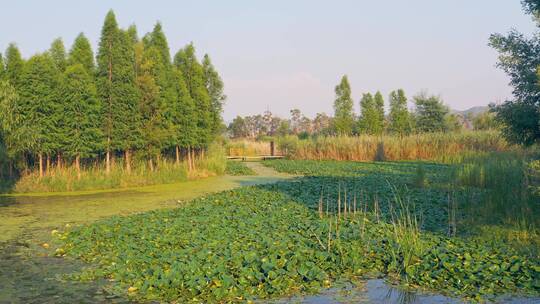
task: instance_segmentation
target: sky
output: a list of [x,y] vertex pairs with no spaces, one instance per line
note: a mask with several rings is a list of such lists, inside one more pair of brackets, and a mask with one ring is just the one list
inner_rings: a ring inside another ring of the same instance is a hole
[[500,102],[511,97],[508,77],[496,67],[497,53],[487,45],[490,33],[505,33],[512,28],[528,34],[535,30],[531,18],[522,12],[520,0],[398,0],[376,1],[371,0],[331,1],[304,0],[242,1],[136,1],[130,0],[100,1],[71,1],[65,0],[47,1],[29,0],[7,1],[1,0],[2,16],[0,20],[0,50],[4,51],[10,42],[16,42],[25,58],[45,50],[55,38],[62,37],[68,49],[79,32],[85,32],[96,50],[103,19],[108,10],[113,8],[121,27],[137,24],[140,36],[151,30],[157,21],[161,22],[168,39],[172,54],[189,42],[193,42],[200,57],[207,52],[224,80],[227,99],[224,111],[224,120],[229,121],[237,115],[252,115],[268,110],[281,116],[288,116],[290,109],[297,108],[311,118],[318,112],[333,113],[334,88],[344,74],[349,76],[356,113],[362,93],[380,91],[385,97],[394,89],[403,88],[410,99],[415,94],[422,91],[441,96],[447,105],[458,110]]

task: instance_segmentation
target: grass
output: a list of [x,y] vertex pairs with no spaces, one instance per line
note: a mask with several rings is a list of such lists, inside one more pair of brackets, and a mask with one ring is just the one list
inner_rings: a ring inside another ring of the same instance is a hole
[[352,137],[328,137],[322,136],[301,140],[293,136],[285,137],[278,140],[279,149],[285,152],[289,158],[303,160],[338,160],[361,161],[371,161],[426,160],[434,160],[443,161],[447,158],[456,156],[468,151],[505,151],[510,148],[506,141],[496,131],[471,131],[456,133],[432,133],[418,134],[402,137],[389,135],[379,136],[364,135]]
[[[477,300],[499,294],[519,294],[540,295],[540,260],[535,250],[522,250],[534,247],[538,239],[535,228],[526,223],[529,238],[518,245],[493,236],[495,230],[501,235],[509,236],[508,232],[519,233],[516,226],[507,225],[508,220],[496,219],[489,227],[483,223],[490,220],[488,214],[474,226],[469,220],[478,215],[464,212],[474,196],[477,205],[489,204],[490,183],[468,184],[467,179],[455,179],[467,166],[467,159],[451,164],[404,162],[361,163],[357,162],[273,160],[264,164],[283,172],[307,175],[296,179],[263,186],[247,187],[199,198],[181,208],[148,212],[126,217],[114,217],[89,225],[68,229],[60,234],[61,249],[57,253],[91,262],[88,269],[75,276],[79,280],[107,278],[114,280],[108,291],[139,301],[222,302],[272,298],[301,293],[313,293],[341,281],[383,275],[410,288],[418,287]],[[451,210],[449,197],[456,202],[456,235],[448,234]],[[419,165],[427,182],[420,187],[416,183]],[[503,167],[490,172],[503,174],[514,166]],[[530,212],[537,217],[539,213],[535,206]],[[490,161],[477,159],[478,165]]]
[[189,171],[186,163],[182,162],[178,165],[173,162],[163,158],[156,164],[156,169],[151,170],[144,161],[135,162],[131,173],[126,172],[121,158],[116,160],[116,164],[112,169],[111,173],[107,175],[102,164],[86,167],[78,178],[75,168],[71,167],[58,169],[54,168],[47,174],[41,178],[37,172],[26,173],[15,183],[10,192],[19,193],[42,192],[57,192],[110,189],[136,187],[160,184],[175,183],[205,177],[220,175],[224,173],[226,168],[226,160],[224,156],[224,150],[217,145],[212,145],[205,158],[197,159],[195,170]]

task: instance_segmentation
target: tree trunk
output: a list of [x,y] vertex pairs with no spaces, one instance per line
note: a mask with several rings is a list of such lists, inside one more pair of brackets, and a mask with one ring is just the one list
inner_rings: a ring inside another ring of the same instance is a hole
[[200,157],[202,159],[206,158],[205,157],[205,148],[201,148]]
[[151,172],[155,171],[154,170],[154,167],[152,158],[149,158],[148,161],[149,167]]
[[180,154],[179,147],[177,144],[175,148],[176,158],[176,166],[178,167],[180,164]]
[[110,153],[110,147],[109,149],[110,141],[110,137],[107,139],[108,145],[106,153],[106,173],[108,176],[111,170]]
[[51,162],[50,154],[47,154],[46,159],[46,170],[48,176],[50,172]]
[[192,170],[196,170],[196,161],[195,163],[196,157],[196,149],[191,149],[191,164],[192,162],[191,166]]
[[125,151],[125,157],[126,171],[129,175],[131,172],[131,168],[130,155],[130,151],[131,150],[127,149]]
[[62,168],[62,157],[60,152],[58,152],[57,155],[57,168],[60,169]]
[[191,148],[189,145],[187,148],[187,153],[188,167],[188,171],[192,171],[192,167],[191,154]]
[[39,176],[40,178],[43,177],[43,154],[40,152],[38,156],[39,158]]
[[78,154],[75,159],[75,165],[77,172],[77,177],[79,181],[81,179],[81,175],[80,160],[80,155]]
[[14,178],[13,169],[13,162],[10,158],[9,162],[8,167],[9,165],[8,171],[9,169],[9,178],[12,179]]

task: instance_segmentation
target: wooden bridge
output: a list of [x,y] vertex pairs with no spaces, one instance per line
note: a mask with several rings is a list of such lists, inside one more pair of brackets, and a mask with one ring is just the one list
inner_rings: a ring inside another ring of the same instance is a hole
[[261,161],[275,159],[280,159],[286,157],[282,155],[261,155],[259,156],[227,156],[227,159],[231,160],[248,161]]

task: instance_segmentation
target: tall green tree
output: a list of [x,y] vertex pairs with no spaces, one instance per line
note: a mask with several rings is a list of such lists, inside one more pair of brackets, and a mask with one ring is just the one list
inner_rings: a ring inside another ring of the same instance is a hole
[[129,38],[133,45],[134,45],[140,41],[138,34],[136,25],[134,24],[133,24],[128,27],[127,32]]
[[421,93],[413,97],[416,107],[416,129],[420,132],[438,132],[446,130],[445,118],[449,111],[438,96],[431,95],[431,96],[426,93]]
[[194,131],[194,139],[193,143],[195,147],[202,149],[206,148],[213,138],[211,110],[211,99],[205,85],[204,71],[202,66],[196,58],[194,44],[190,44],[176,53],[174,62],[176,66],[182,73],[184,77],[187,89],[194,103],[193,119],[196,123],[196,127]]
[[41,177],[44,172],[44,156],[56,151],[59,147],[61,139],[57,128],[62,110],[57,94],[60,81],[54,61],[50,55],[46,53],[36,55],[30,58],[24,66],[21,78],[20,94],[23,119],[31,122],[29,128],[34,142],[28,144],[30,151],[37,155],[39,162],[39,173]]
[[172,142],[175,147],[177,166],[180,162],[180,148],[188,150],[188,165],[192,167],[190,148],[196,144],[195,134],[196,136],[197,121],[194,119],[195,115],[195,103],[188,89],[184,75],[180,69],[175,67],[174,72],[175,87],[177,99],[170,109],[171,121],[173,128],[173,140]]
[[63,112],[64,114],[63,125],[66,131],[66,135],[64,141],[64,150],[67,155],[74,158],[79,180],[81,176],[81,158],[86,158],[95,156],[102,143],[101,118],[101,112],[100,105],[97,99],[97,93],[94,81],[93,76],[88,73],[87,67],[79,63],[66,68],[61,88],[61,98],[63,101]]
[[412,131],[412,126],[410,114],[407,105],[407,99],[404,90],[399,89],[396,91],[391,91],[389,99],[390,106],[389,119],[389,126],[388,128],[390,132],[397,134],[401,136],[408,134]]
[[159,156],[168,139],[170,138],[171,128],[168,121],[165,117],[167,106],[165,99],[161,98],[160,92],[160,88],[156,81],[161,75],[157,74],[163,70],[155,68],[162,65],[162,59],[160,53],[156,47],[145,48],[143,42],[138,42],[135,48],[136,54],[137,85],[139,89],[139,108],[141,115],[141,140],[142,148],[140,154],[148,161],[150,169],[154,171],[154,165],[153,158]]
[[53,60],[58,71],[62,73],[64,72],[67,66],[67,56],[65,47],[62,38],[58,38],[53,41],[49,50],[50,55]]
[[95,69],[94,56],[90,43],[83,33],[80,33],[76,38],[70,50],[67,62],[71,65],[81,64],[90,75],[93,75]]
[[152,66],[149,72],[155,80],[155,82],[159,89],[159,100],[157,101],[160,105],[159,107],[163,113],[160,115],[163,122],[161,126],[163,134],[168,134],[168,139],[162,142],[160,150],[174,145],[174,139],[172,125],[174,103],[178,100],[175,81],[174,68],[171,62],[171,56],[167,40],[163,31],[161,23],[157,22],[152,32],[146,35],[143,40],[144,46],[147,56],[151,56]]
[[354,121],[353,105],[353,101],[351,97],[351,90],[348,78],[345,74],[341,79],[340,83],[335,87],[335,91],[336,97],[334,103],[334,113],[335,111],[334,126],[335,132],[340,135],[349,135],[352,133]]
[[384,101],[380,92],[377,92],[374,96],[369,93],[364,94],[360,102],[361,116],[359,122],[359,130],[364,133],[372,135],[379,135],[383,133],[384,127]]
[[3,80],[6,76],[5,67],[3,57],[1,52],[0,55],[0,80]]
[[206,88],[211,99],[211,110],[212,130],[215,135],[220,131],[223,124],[223,120],[221,116],[223,110],[223,106],[226,99],[226,95],[224,93],[224,84],[221,78],[212,63],[210,58],[208,54],[205,54],[202,63],[204,71],[205,81]]
[[167,39],[163,31],[161,23],[157,22],[154,27],[152,32],[145,36],[144,43],[147,48],[153,47],[157,49],[160,54],[161,62],[166,66],[171,65],[171,57]]
[[13,86],[17,89],[19,86],[24,64],[21,54],[17,46],[13,43],[11,43],[6,50],[5,67],[7,78]]
[[31,135],[28,131],[27,133],[29,122],[24,120],[20,112],[19,102],[20,100],[14,87],[5,79],[0,79],[0,133],[3,149],[3,158],[1,159],[7,160],[7,164],[3,164],[4,168],[7,165],[9,179],[14,177],[14,171],[13,160],[24,151],[24,144],[31,142]]
[[[503,134],[509,141],[529,145],[540,141],[540,130],[539,126],[540,116],[540,87],[538,83],[540,78],[537,72],[540,62],[540,35],[538,30],[530,39],[513,29],[507,35],[495,34],[490,37],[490,46],[499,51],[499,60],[498,65],[510,78],[510,84],[513,88],[514,98],[494,107],[496,118],[502,125]],[[537,0],[522,1],[525,11],[536,18],[537,26],[540,27],[540,15],[539,4]]]
[[126,168],[127,173],[131,172],[131,152],[140,142],[140,119],[138,103],[138,92],[136,84],[134,47],[131,39],[127,32],[120,30],[113,11],[109,11],[105,19],[102,29],[97,58],[97,71],[98,95],[102,104],[104,122],[103,131],[105,139],[106,163],[106,171],[110,173],[111,152],[116,150],[124,151]]

